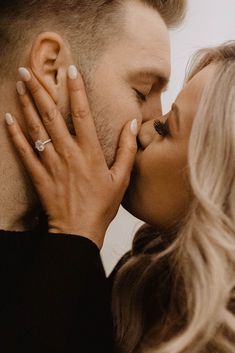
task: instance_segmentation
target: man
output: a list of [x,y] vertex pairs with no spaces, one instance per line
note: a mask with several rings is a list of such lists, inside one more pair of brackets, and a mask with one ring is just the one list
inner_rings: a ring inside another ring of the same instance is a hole
[[[9,4],[1,3],[0,26],[0,75],[1,79],[0,94],[0,107],[2,113],[10,111],[19,118],[21,114],[15,92],[15,76],[19,66],[29,67],[54,100],[66,119],[73,133],[69,113],[69,105],[66,88],[66,74],[69,64],[76,63],[84,77],[98,134],[108,165],[112,165],[120,132],[124,124],[129,120],[136,118],[141,122],[161,113],[160,94],[170,75],[170,51],[167,27],[175,26],[182,21],[185,8],[185,0],[144,0],[109,1],[95,0],[81,1],[67,0],[33,1],[13,1]],[[104,276],[102,265],[91,264],[83,253],[95,254],[98,263],[98,253],[83,237],[69,240],[61,235],[56,236],[42,235],[42,228],[26,233],[38,226],[40,217],[40,205],[29,180],[8,138],[4,124],[4,118],[0,121],[0,133],[1,172],[0,229],[6,231],[1,233],[1,279],[3,287],[1,298],[0,318],[1,352],[90,352],[105,352],[111,349],[111,321],[105,289],[97,289],[94,278],[90,276],[96,274],[98,278]],[[35,141],[43,138],[39,129],[35,129]],[[94,300],[98,297],[103,298],[97,306]],[[83,265],[86,269],[86,275],[80,270]],[[13,235],[13,231],[25,231]]]

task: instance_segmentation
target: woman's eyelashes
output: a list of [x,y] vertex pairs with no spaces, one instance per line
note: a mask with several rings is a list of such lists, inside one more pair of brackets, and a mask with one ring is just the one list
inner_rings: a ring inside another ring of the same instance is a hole
[[164,123],[159,120],[155,120],[153,125],[155,130],[160,136],[165,137],[170,136],[170,132],[169,127],[166,120],[166,122],[164,122]]

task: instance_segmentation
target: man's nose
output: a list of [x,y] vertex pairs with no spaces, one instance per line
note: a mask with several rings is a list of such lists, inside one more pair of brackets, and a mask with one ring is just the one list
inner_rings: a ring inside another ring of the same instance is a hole
[[154,127],[154,123],[155,119],[151,119],[142,124],[142,125],[139,132],[138,139],[140,146],[144,149],[151,143],[156,133]]
[[152,94],[148,99],[146,103],[143,107],[142,114],[143,112],[143,123],[153,119],[153,117],[161,117],[162,115],[162,109],[161,96],[158,94]]

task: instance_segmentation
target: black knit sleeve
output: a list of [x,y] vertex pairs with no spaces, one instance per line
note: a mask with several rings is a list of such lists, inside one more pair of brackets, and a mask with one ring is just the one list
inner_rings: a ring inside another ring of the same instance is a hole
[[[97,353],[110,353],[114,352],[113,343],[113,331],[110,304],[110,292],[101,260],[99,250],[93,242],[86,238],[74,235],[52,234],[40,235],[32,239],[29,234],[23,236],[18,233],[12,236],[10,241],[5,240],[5,255],[10,264],[5,264],[9,271],[9,275],[1,273],[2,282],[7,292],[1,296],[0,329],[0,352],[5,353]],[[14,259],[9,260],[14,254]]]

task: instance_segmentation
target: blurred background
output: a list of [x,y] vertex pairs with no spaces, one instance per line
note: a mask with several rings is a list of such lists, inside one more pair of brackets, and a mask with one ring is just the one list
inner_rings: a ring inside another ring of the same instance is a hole
[[[167,112],[182,87],[185,75],[185,69],[189,59],[195,51],[203,47],[214,46],[231,39],[235,40],[235,0],[188,0],[188,10],[186,19],[183,25],[178,29],[170,33],[172,50],[172,73],[171,80],[168,91],[162,96],[163,112]],[[106,236],[104,245],[102,249],[101,254],[107,276],[111,272],[114,266],[124,253],[130,249],[133,237],[142,222],[132,216],[121,207],[117,216],[110,226]]]

